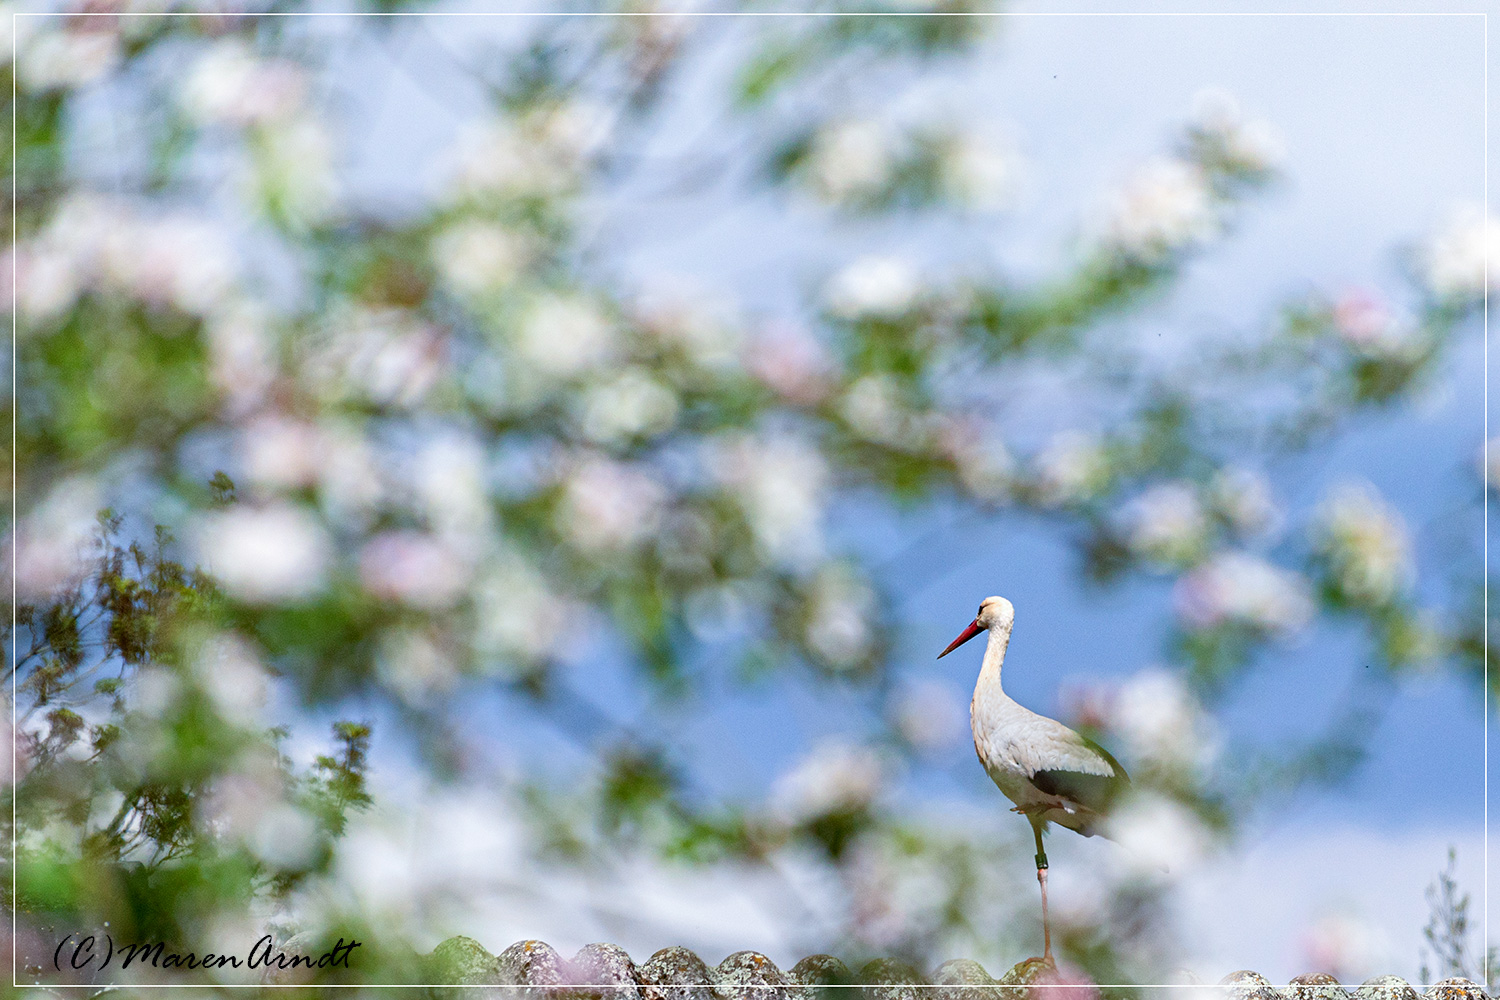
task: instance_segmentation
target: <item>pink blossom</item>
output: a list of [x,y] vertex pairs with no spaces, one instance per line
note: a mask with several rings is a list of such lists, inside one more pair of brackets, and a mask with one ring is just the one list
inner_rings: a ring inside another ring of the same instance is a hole
[[366,544],[360,555],[359,565],[361,581],[371,593],[383,598],[429,609],[449,607],[460,598],[470,579],[471,571],[467,563],[431,536],[411,531],[392,531],[377,535]]

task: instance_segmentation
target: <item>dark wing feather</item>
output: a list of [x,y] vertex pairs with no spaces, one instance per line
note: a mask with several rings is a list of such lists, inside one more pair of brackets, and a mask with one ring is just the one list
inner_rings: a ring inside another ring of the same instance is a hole
[[1080,733],[1079,737],[1084,744],[1104,758],[1114,771],[1114,778],[1120,783],[1121,787],[1128,785],[1130,781],[1129,777],[1122,765],[1102,746]]
[[1114,773],[1110,775],[1101,775],[1061,769],[1045,769],[1036,771],[1031,778],[1033,785],[1046,794],[1066,798],[1096,812],[1105,813],[1113,801],[1130,783],[1125,770],[1113,756],[1092,740],[1079,736],[1086,745],[1108,762]]
[[1038,770],[1031,778],[1033,785],[1046,794],[1064,798],[1097,812],[1105,811],[1117,792],[1117,781],[1114,777],[1059,770]]

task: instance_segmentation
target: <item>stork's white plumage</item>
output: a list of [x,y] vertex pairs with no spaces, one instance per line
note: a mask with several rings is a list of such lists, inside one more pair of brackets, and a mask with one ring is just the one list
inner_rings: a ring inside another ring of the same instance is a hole
[[1130,781],[1123,767],[1102,747],[1059,722],[1026,709],[1004,693],[1001,684],[1001,669],[1014,624],[1014,607],[1003,597],[988,597],[981,604],[974,621],[940,654],[939,659],[987,629],[989,636],[971,706],[971,723],[977,755],[994,782],[1030,822],[1035,835],[1037,872],[1041,888],[1044,931],[1044,960],[1052,962],[1047,914],[1047,861],[1042,837],[1048,823],[1056,823],[1089,837],[1100,833],[1110,805]]

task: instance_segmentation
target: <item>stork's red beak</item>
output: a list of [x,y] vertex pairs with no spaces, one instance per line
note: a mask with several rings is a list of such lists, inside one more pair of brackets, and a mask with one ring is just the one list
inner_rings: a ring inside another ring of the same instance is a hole
[[946,655],[976,636],[985,629],[976,619],[937,657],[940,659]]

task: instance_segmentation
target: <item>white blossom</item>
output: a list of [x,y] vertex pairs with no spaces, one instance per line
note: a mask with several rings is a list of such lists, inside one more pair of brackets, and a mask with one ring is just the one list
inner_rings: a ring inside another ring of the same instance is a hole
[[469,196],[484,195],[559,194],[572,184],[573,177],[570,171],[553,169],[543,152],[527,139],[510,119],[496,119],[468,127],[460,139],[455,168],[455,190]]
[[1307,623],[1313,612],[1312,600],[1305,580],[1296,574],[1276,567],[1249,553],[1227,551],[1220,553],[1179,580],[1174,591],[1177,612],[1188,627],[1203,628],[1226,624],[1238,624],[1278,633],[1293,633]]
[[272,807],[261,815],[256,823],[249,845],[256,857],[275,867],[294,870],[309,867],[316,858],[319,845],[317,821],[305,811],[289,803],[282,802]]
[[803,168],[810,186],[822,198],[835,204],[876,194],[888,184],[895,166],[893,139],[887,127],[878,122],[869,120],[848,120],[826,124],[815,133],[810,143]]
[[267,309],[258,303],[245,300],[232,300],[215,311],[205,326],[209,369],[213,382],[224,396],[227,415],[238,416],[253,411],[260,406],[277,373]]
[[1315,541],[1344,594],[1357,601],[1379,604],[1390,601],[1409,583],[1412,572],[1411,541],[1403,518],[1368,483],[1350,483],[1337,488],[1322,504],[1314,530]]
[[809,613],[804,635],[809,647],[833,669],[848,669],[859,665],[873,651],[874,637],[872,619],[875,612],[875,595],[867,585],[842,567],[830,567],[820,571],[813,584],[809,600]]
[[941,184],[946,194],[960,204],[976,210],[987,211],[1002,207],[1013,195],[1017,186],[1019,170],[1018,158],[1010,151],[996,143],[968,133],[959,133],[945,143],[939,167]]
[[320,423],[321,463],[318,473],[321,501],[331,520],[357,522],[372,512],[387,493],[387,485],[379,467],[374,450],[362,432],[356,425],[325,419]]
[[1322,915],[1303,931],[1302,948],[1307,967],[1327,971],[1345,983],[1357,981],[1382,970],[1381,965],[1392,952],[1389,940],[1381,927],[1354,913],[1339,912]]
[[[909,898],[901,899],[897,890],[902,874],[913,869],[914,857],[893,858],[891,850],[882,844],[856,842],[853,846],[844,877],[851,897],[848,903],[849,935],[863,947],[879,952],[891,950],[910,938],[918,915]],[[929,886],[929,891],[941,892],[940,886]],[[931,895],[926,902],[931,906]]]
[[567,169],[580,170],[602,148],[615,124],[616,110],[601,102],[575,98],[558,102],[550,106],[532,111],[527,116],[525,125],[537,144],[548,152],[554,163],[565,165]]
[[337,212],[342,192],[336,168],[336,150],[333,139],[324,123],[310,114],[299,114],[283,121],[277,121],[264,128],[254,148],[252,175],[248,178],[249,192],[261,207],[296,227],[307,228],[325,222]]
[[616,335],[612,324],[594,304],[583,298],[547,296],[536,303],[522,322],[516,344],[517,354],[543,374],[558,377],[571,377],[606,362],[614,351]]
[[642,541],[654,533],[660,521],[667,499],[666,490],[643,468],[618,462],[599,456],[588,456],[576,462],[564,479],[562,499],[557,510],[557,527],[569,542],[582,551],[596,554],[622,550]]
[[543,574],[515,553],[503,552],[491,564],[474,589],[478,624],[477,645],[484,654],[520,658],[526,665],[541,661],[555,654],[566,635],[569,624],[578,617],[578,612],[569,601],[558,595]]
[[[0,788],[12,788],[15,781],[24,778],[29,770],[29,759],[25,752],[19,745],[18,735],[12,727],[9,719],[0,718]],[[91,826],[98,828],[91,815]],[[119,798],[123,803],[123,793]],[[107,823],[108,819],[102,821]]]
[[549,107],[536,109],[521,118],[496,118],[470,127],[461,138],[456,158],[454,190],[462,196],[541,197],[557,196],[571,190],[612,126],[610,114],[594,104],[566,102]]
[[208,695],[221,716],[243,727],[258,727],[269,693],[269,676],[264,665],[246,640],[230,632],[214,636],[202,645],[192,662],[195,680]]
[[804,326],[788,324],[779,324],[770,328],[748,345],[743,362],[746,369],[783,399],[799,405],[807,405],[822,400],[829,392],[831,363],[823,346]]
[[1103,445],[1096,435],[1078,429],[1070,429],[1056,433],[1034,460],[1034,474],[1042,502],[1051,505],[1062,505],[1088,500],[1107,484],[1110,473],[1108,457]]
[[200,123],[219,123],[244,126],[286,117],[300,106],[306,90],[305,75],[299,66],[285,59],[269,59],[258,56],[246,40],[231,35],[214,43],[199,55],[187,73],[178,96],[181,104]]
[[521,893],[526,899],[537,878],[566,872],[539,872],[529,851],[519,803],[508,797],[469,793],[424,793],[400,811],[377,808],[352,816],[347,834],[336,842],[333,871],[310,883],[300,896],[305,916],[312,925],[346,924],[350,916],[382,927],[409,940],[429,932],[433,918],[473,925],[496,912],[474,909],[476,898],[495,899],[501,912]]
[[869,807],[880,793],[886,776],[884,763],[876,750],[838,740],[831,740],[820,744],[792,770],[777,780],[771,792],[772,811],[785,823],[795,824],[831,814],[854,812]]
[[1179,878],[1199,865],[1212,847],[1212,834],[1192,811],[1177,801],[1152,791],[1132,794],[1109,818],[1108,836],[1123,847],[1128,866],[1141,876]]
[[43,500],[21,520],[19,538],[16,544],[16,584],[20,600],[42,600],[81,574],[92,547],[98,512],[103,503],[103,497],[98,483],[89,476],[74,476],[63,479],[51,488]]
[[320,427],[314,423],[266,413],[246,423],[240,430],[240,448],[245,479],[253,484],[279,490],[295,489],[311,485],[318,480],[325,461],[325,454]]
[[325,399],[362,398],[380,405],[418,406],[446,368],[445,344],[440,332],[417,317],[401,309],[372,309],[361,307],[335,310],[325,336],[313,346],[301,374],[310,391]]
[[1211,719],[1177,674],[1155,668],[1139,672],[1121,686],[1111,701],[1107,719],[1108,726],[1120,735],[1131,758],[1159,767],[1200,772],[1211,764],[1219,751],[1219,742]]
[[1270,485],[1261,473],[1239,466],[1228,466],[1216,473],[1208,488],[1208,494],[1212,507],[1221,514],[1240,537],[1252,537],[1270,534],[1276,530],[1283,516],[1272,495]]
[[20,86],[26,91],[35,92],[79,87],[99,79],[112,71],[119,63],[121,56],[119,37],[115,31],[101,25],[104,19],[89,19],[82,28],[68,27],[59,29],[50,26],[30,34],[18,56],[15,69]]
[[259,819],[284,802],[284,782],[269,754],[247,756],[236,762],[235,768],[217,777],[209,787],[197,819],[209,831],[219,838],[244,842],[254,837]]
[[[40,240],[72,261],[93,280],[98,280],[107,250],[116,245],[128,245],[134,235],[127,231],[134,227],[138,215],[122,200],[84,191],[75,191],[59,203],[40,235]],[[115,235],[122,230],[127,230],[124,236]]]
[[828,467],[822,455],[814,448],[792,437],[757,438],[745,436],[729,438],[717,444],[709,460],[717,480],[744,512],[764,558],[783,565],[811,565],[823,552],[820,524],[828,478]]
[[828,284],[825,295],[829,311],[835,316],[847,320],[866,318],[894,319],[904,315],[916,304],[922,289],[916,273],[906,261],[893,257],[867,256],[855,261],[836,274]]
[[1016,476],[1016,463],[1004,440],[996,430],[982,423],[968,420],[949,420],[938,427],[938,447],[953,461],[962,486],[979,500],[998,501],[1010,495]]
[[1230,94],[1222,90],[1208,89],[1195,94],[1193,105],[1193,126],[1214,142],[1218,152],[1231,167],[1256,173],[1260,173],[1275,168],[1286,158],[1285,140],[1268,121],[1246,118],[1237,100]]
[[[218,955],[235,954],[244,947],[243,942],[259,940],[269,928],[261,915],[231,908],[209,909],[203,916],[204,922],[195,935],[195,942],[202,951]],[[209,981],[231,987],[244,983],[243,973],[228,965],[223,968],[211,968],[202,973]],[[311,862],[289,866],[294,869],[312,868]],[[210,990],[204,989],[199,998],[210,995]]]
[[1104,244],[1128,256],[1152,262],[1213,236],[1218,226],[1218,217],[1207,179],[1199,165],[1176,159],[1156,159],[1143,166],[1112,199],[1105,224]]
[[1195,486],[1186,480],[1156,484],[1136,498],[1127,509],[1128,543],[1131,549],[1139,555],[1165,565],[1179,565],[1191,562],[1207,542],[1209,523]]
[[476,297],[505,288],[517,280],[527,265],[530,254],[525,240],[512,230],[498,224],[467,218],[444,229],[434,237],[431,247],[431,255],[439,276],[445,285],[458,294]]
[[668,430],[676,423],[679,406],[676,394],[642,368],[631,365],[609,380],[590,386],[581,397],[581,427],[586,438],[601,443],[619,442],[638,436],[652,437]]
[[1334,304],[1332,317],[1334,331],[1350,348],[1362,355],[1375,358],[1396,356],[1406,352],[1416,344],[1416,330],[1412,322],[1398,317],[1391,309],[1388,303],[1377,294],[1363,291],[1353,291],[1343,296]]
[[840,412],[851,428],[859,435],[870,441],[895,446],[917,445],[922,442],[912,440],[912,416],[902,403],[899,385],[892,376],[883,373],[861,377],[849,389],[840,404]]
[[229,592],[248,601],[267,602],[302,599],[319,590],[332,557],[332,547],[322,524],[304,509],[283,503],[259,508],[239,506],[223,512],[204,514],[197,527],[197,546],[204,568],[223,584]]
[[409,705],[422,705],[437,697],[450,693],[458,680],[458,670],[450,654],[427,634],[410,627],[399,627],[388,630],[382,638],[376,659],[377,673],[382,683]]
[[428,610],[438,610],[453,606],[462,596],[473,572],[468,561],[432,536],[413,531],[388,531],[376,535],[365,544],[359,559],[360,579],[366,589],[376,596]]
[[709,371],[725,371],[735,368],[739,362],[745,338],[739,320],[731,306],[716,298],[709,290],[693,288],[687,281],[657,286],[644,294],[636,304],[637,320],[642,329],[665,346],[679,348],[692,364]]
[[905,944],[944,925],[947,920],[946,906],[954,888],[953,871],[938,852],[912,852],[886,839],[862,838],[850,846],[848,860],[842,865],[849,898],[848,932],[856,946],[874,953],[886,954],[898,950]]
[[492,512],[487,484],[487,458],[484,445],[478,437],[467,431],[448,429],[431,435],[418,446],[409,463],[410,485],[434,532],[454,538],[472,537],[484,531],[491,524]]
[[185,692],[185,686],[180,676],[168,668],[151,665],[138,672],[131,687],[126,690],[129,704],[132,709],[153,720],[163,720],[182,703]]
[[410,832],[398,833],[402,827],[386,828],[374,821],[356,822],[338,844],[335,877],[325,890],[337,896],[331,903],[335,906],[373,915],[392,933],[401,933],[395,929],[416,923],[411,912],[418,900],[428,896],[433,887],[422,871],[425,852],[419,849]]
[[83,277],[71,257],[60,249],[41,242],[24,243],[10,249],[0,263],[5,269],[0,277],[8,291],[12,281],[12,262],[15,268],[14,291],[17,309],[21,317],[33,323],[41,323],[55,318],[72,308],[82,291]]
[[15,0],[0,0],[0,64],[10,66],[14,47],[17,51],[23,47],[39,26],[34,19],[14,16],[20,11],[20,4]]
[[144,222],[132,233],[111,244],[107,264],[109,275],[122,287],[147,302],[170,303],[185,312],[201,315],[209,312],[223,300],[234,284],[236,265],[227,235],[220,227],[207,220],[176,216]]
[[1487,217],[1481,205],[1468,205],[1453,210],[1436,233],[1430,238],[1422,249],[1420,259],[1424,281],[1430,291],[1440,298],[1458,300],[1479,298],[1485,293],[1487,273],[1491,274],[1489,284],[1493,288],[1497,269],[1487,272],[1487,261],[1500,260],[1500,225],[1492,214]]
[[[35,270],[39,261],[43,274],[22,273],[18,293],[23,302],[39,294],[32,306],[42,313],[67,308],[83,289],[127,295],[157,306],[170,305],[190,314],[209,315],[225,302],[237,279],[238,263],[228,232],[215,220],[179,212],[149,214],[122,200],[90,194],[74,194],[62,202],[34,241],[24,245],[18,261],[24,272]],[[31,278],[42,282],[36,293],[25,287]]]

